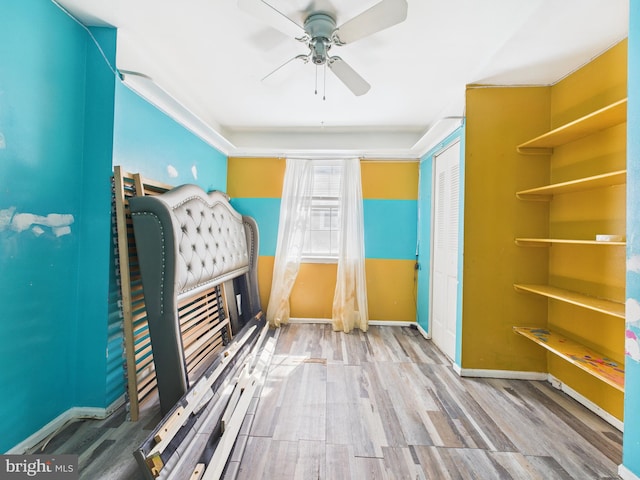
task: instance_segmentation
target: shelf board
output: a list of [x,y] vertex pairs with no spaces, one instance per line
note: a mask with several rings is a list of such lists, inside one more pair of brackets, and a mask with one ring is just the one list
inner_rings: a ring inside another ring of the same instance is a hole
[[548,132],[533,139],[521,144],[517,148],[517,152],[525,154],[551,154],[554,147],[571,142],[626,121],[627,99],[625,98]]
[[581,344],[549,330],[543,328],[513,327],[515,332],[540,345],[554,354],[559,356],[567,361],[601,380],[620,391],[624,393],[624,370],[623,365]]
[[515,243],[519,246],[539,246],[543,247],[550,246],[554,244],[564,244],[587,245],[598,245],[621,246],[625,246],[627,242],[619,241],[603,241],[591,240],[569,239],[536,238],[516,238]]
[[547,285],[518,284],[514,284],[514,288],[518,291],[522,291],[532,293],[575,305],[623,319],[625,318],[625,305],[622,303],[600,298],[590,296],[567,290]]
[[587,190],[597,188],[607,187],[624,184],[626,183],[626,169],[612,172],[583,178],[579,179],[520,191],[516,192],[516,197],[523,200],[544,201],[551,201],[554,195]]

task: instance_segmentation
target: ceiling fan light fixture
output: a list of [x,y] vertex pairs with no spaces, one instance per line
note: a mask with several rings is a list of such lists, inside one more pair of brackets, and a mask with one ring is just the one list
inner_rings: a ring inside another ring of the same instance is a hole
[[310,52],[312,62],[317,65],[322,65],[326,63],[328,58],[328,51],[332,45],[326,42],[322,39],[314,38],[309,43]]

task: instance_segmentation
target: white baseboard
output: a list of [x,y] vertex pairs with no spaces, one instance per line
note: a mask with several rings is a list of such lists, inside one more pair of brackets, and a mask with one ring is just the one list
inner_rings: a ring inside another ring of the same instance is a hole
[[632,472],[626,467],[622,464],[618,466],[618,475],[624,480],[640,480],[640,477]]
[[490,378],[503,379],[530,380],[539,380],[544,381],[548,380],[548,374],[541,372],[514,371],[502,370],[474,369],[467,369],[459,367],[457,364],[453,364],[453,368],[456,373],[462,377]]
[[575,390],[568,386],[549,373],[548,377],[548,381],[556,388],[562,391],[572,398],[619,430],[624,431],[624,423]]
[[565,384],[552,375],[547,373],[539,372],[513,371],[497,370],[475,369],[464,369],[453,363],[453,368],[456,373],[462,377],[492,378],[526,380],[543,381],[547,381],[555,388],[559,389],[610,424],[622,432],[624,428],[624,423],[591,401],[575,390]]
[[431,336],[420,324],[416,322],[415,325],[417,325],[417,328],[424,338],[428,340],[431,340]]
[[59,415],[39,430],[6,452],[6,454],[24,454],[33,448],[41,442],[56,432],[60,430],[67,424],[76,419],[84,419],[88,418],[95,419],[103,419],[107,417],[124,404],[125,399],[124,394],[106,408],[88,407],[73,407]]
[[[403,321],[383,320],[369,320],[369,326],[383,326],[402,327],[413,326],[417,325],[416,322]],[[311,318],[293,317],[289,319],[289,323],[294,324],[331,324],[333,320],[324,318]]]
[[406,327],[417,326],[416,322],[401,321],[387,320],[370,320],[368,325],[375,326],[379,326],[402,327]]
[[296,317],[292,317],[289,319],[289,323],[294,324],[328,324],[332,323],[331,319],[321,318],[308,318]]

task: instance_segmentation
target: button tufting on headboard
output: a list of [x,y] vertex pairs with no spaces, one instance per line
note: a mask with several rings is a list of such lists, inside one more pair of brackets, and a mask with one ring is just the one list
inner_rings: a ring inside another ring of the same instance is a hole
[[[201,286],[226,273],[247,267],[249,262],[244,229],[241,216],[221,213],[229,208],[228,204],[219,200],[209,203],[209,199],[198,197],[191,197],[182,204],[173,207],[173,214],[182,225],[180,237],[176,239],[179,246],[179,254],[176,260],[176,276],[178,295]],[[213,231],[224,232],[226,238],[232,241],[225,241],[222,249],[213,236]],[[215,248],[207,247],[215,244]]]

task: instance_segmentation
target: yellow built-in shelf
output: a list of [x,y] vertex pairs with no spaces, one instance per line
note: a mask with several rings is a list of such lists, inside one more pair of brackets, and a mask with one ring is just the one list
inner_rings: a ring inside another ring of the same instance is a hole
[[616,302],[611,300],[599,298],[547,285],[521,284],[514,284],[514,288],[518,291],[530,292],[536,294],[556,300],[568,303],[623,319],[625,318],[625,307],[624,303]]
[[619,363],[577,342],[567,338],[559,334],[543,328],[513,327],[515,332],[540,345],[551,352],[557,355],[622,392],[624,392],[624,367]]
[[533,238],[516,238],[515,243],[520,246],[540,246],[544,247],[553,245],[554,244],[564,244],[587,245],[598,245],[621,246],[625,246],[627,242],[621,241],[602,241],[592,240],[570,239]]
[[597,188],[609,187],[626,183],[626,169],[613,172],[592,176],[570,181],[524,190],[516,192],[516,197],[523,200],[544,201],[551,201],[554,195],[569,193]]
[[546,133],[519,145],[517,151],[524,154],[551,154],[554,147],[571,142],[626,121],[627,99],[625,98]]

